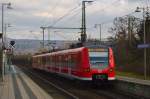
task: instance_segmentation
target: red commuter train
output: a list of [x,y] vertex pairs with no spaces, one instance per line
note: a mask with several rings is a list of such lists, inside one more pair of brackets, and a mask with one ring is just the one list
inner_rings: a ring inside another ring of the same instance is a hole
[[114,80],[115,78],[115,71],[114,67],[115,67],[114,61],[114,57],[112,48],[104,47],[106,48],[100,47],[102,48],[95,48],[79,47],[81,48],[77,48],[65,50],[54,52],[38,55],[34,55],[33,58],[33,65],[32,63],[33,68],[42,70],[53,73],[56,73],[64,76],[67,77],[75,79],[92,81],[109,80]]

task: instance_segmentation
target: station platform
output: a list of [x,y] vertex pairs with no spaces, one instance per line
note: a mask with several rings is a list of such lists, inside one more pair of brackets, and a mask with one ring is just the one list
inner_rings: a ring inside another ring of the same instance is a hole
[[145,80],[134,78],[123,76],[116,76],[117,79],[123,81],[130,82],[131,83],[135,83],[143,85],[146,85],[150,86],[150,80]]
[[0,81],[0,99],[54,99],[47,93],[31,79],[18,68],[16,66],[12,65],[11,65],[9,69],[8,67],[4,70],[6,70],[6,73],[4,77],[4,81]]

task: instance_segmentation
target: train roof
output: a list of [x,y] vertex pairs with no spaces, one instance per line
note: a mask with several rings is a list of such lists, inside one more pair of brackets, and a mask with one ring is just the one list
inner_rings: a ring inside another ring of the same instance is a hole
[[64,54],[69,52],[70,53],[78,52],[84,49],[85,49],[85,47],[81,47],[79,48],[69,49],[55,52],[48,53],[37,55],[35,55],[32,57],[43,56],[56,54]]
[[109,48],[109,46],[103,45],[87,45],[84,47],[89,48]]
[[99,46],[95,45],[90,45],[92,46],[85,46],[83,47],[70,49],[58,51],[49,53],[42,54],[38,55],[34,55],[33,57],[44,56],[56,54],[64,54],[70,52],[68,53],[73,53],[78,52],[84,49],[85,48],[110,48],[108,46],[100,45]]

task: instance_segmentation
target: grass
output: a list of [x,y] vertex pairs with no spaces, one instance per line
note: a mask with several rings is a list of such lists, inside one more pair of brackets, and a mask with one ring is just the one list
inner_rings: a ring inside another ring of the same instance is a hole
[[[124,72],[116,71],[116,75],[120,76],[124,76],[133,78],[142,79],[143,80],[144,79],[144,75],[136,73],[126,72]],[[150,80],[150,75],[148,75],[146,80]]]

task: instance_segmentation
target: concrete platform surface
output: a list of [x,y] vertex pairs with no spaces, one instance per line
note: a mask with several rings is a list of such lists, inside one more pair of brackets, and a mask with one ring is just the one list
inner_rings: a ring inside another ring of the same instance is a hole
[[12,65],[9,71],[6,67],[6,74],[3,82],[0,81],[0,99],[53,99],[52,97],[41,88],[31,79],[18,68]]
[[135,83],[139,84],[146,85],[150,86],[150,80],[145,80],[133,78],[124,76],[116,76],[117,79],[120,80],[128,82]]

